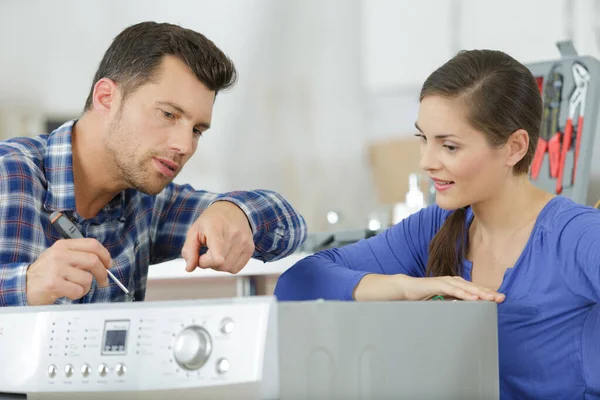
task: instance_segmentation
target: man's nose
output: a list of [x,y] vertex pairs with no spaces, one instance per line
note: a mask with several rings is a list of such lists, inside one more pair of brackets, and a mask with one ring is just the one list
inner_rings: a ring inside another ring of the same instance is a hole
[[179,154],[185,156],[190,155],[193,150],[193,146],[194,138],[192,130],[182,128],[170,135],[169,142],[169,146],[170,150],[174,150]]

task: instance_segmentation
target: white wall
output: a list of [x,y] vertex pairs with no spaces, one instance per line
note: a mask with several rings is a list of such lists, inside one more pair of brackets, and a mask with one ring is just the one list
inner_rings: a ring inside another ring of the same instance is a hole
[[50,113],[70,115],[80,110],[87,95],[96,68],[113,37],[128,25],[144,20],[166,21],[180,24],[203,32],[236,60],[244,57],[248,39],[252,39],[252,31],[256,29],[255,19],[269,2],[257,0],[240,1],[176,0],[167,2],[152,0],[143,1],[125,0],[80,1],[75,0],[1,0],[0,5],[0,51],[2,55],[2,72],[0,76],[1,97],[22,98],[37,102]]
[[[275,2],[268,18],[270,29],[263,31],[262,46],[254,55],[249,75],[251,80],[239,89],[244,97],[238,104],[237,116],[231,123],[231,131],[238,137],[231,150],[238,156],[224,167],[235,187],[249,187],[264,186],[268,179],[269,186],[284,191],[302,210],[314,229],[323,229],[327,210],[336,209],[343,214],[343,226],[364,226],[373,198],[368,170],[363,154],[366,143],[370,136],[365,123],[365,96],[360,80],[360,3],[355,0],[330,0],[326,2],[312,1],[295,1]],[[248,149],[264,149],[259,155]]]
[[193,183],[196,187],[217,191],[238,189],[267,188],[281,192],[305,215],[313,230],[324,229],[325,212],[334,207],[342,212],[346,226],[365,226],[367,211],[373,202],[368,169],[364,162],[363,149],[369,136],[364,119],[364,97],[360,76],[361,0],[299,1],[255,0],[195,1],[191,0],[157,1],[112,0],[98,1],[57,0],[50,2],[39,0],[5,0],[0,3],[0,51],[4,60],[0,77],[0,102],[32,102],[50,116],[78,116],[86,97],[97,65],[113,37],[125,26],[147,19],[177,23],[204,33],[222,48],[236,63],[240,77],[238,87],[219,96],[213,118],[213,128],[201,141],[199,149],[177,181]]
[[600,0],[526,0],[363,0],[363,46],[364,82],[369,89],[378,92],[388,92],[420,85],[430,72],[461,49],[488,48],[505,51],[524,63],[554,59],[560,56],[555,44],[559,41],[572,39],[579,53],[600,57]]
[[[488,48],[505,51],[524,63],[530,63],[561,58],[556,45],[557,41],[572,40],[579,54],[592,56],[600,59],[600,0],[419,0],[364,0],[363,20],[364,32],[363,80],[370,95],[368,120],[373,134],[384,136],[410,130],[417,106],[415,99],[418,94],[419,86],[428,74],[461,49]],[[592,164],[590,185],[587,203],[593,205],[600,197],[600,138],[596,138],[596,152]]]
[[[126,26],[145,20],[152,20],[176,23],[200,31],[216,42],[237,63],[243,81],[248,81],[246,72],[253,44],[252,40],[259,28],[262,10],[268,7],[270,1],[208,1],[176,0],[168,2],[152,1],[113,0],[91,1],[63,0],[46,1],[40,0],[3,0],[0,4],[0,39],[0,52],[3,56],[0,77],[0,102],[34,104],[50,117],[69,118],[79,115],[88,93],[96,69],[104,52],[114,37]],[[209,183],[207,190],[222,190],[226,185],[218,170],[214,173],[204,172],[202,178],[195,171],[210,171],[209,166],[219,165],[223,157],[218,155],[229,139],[223,131],[223,127],[237,101],[238,91],[221,95],[215,110],[214,127],[183,177],[199,186],[204,179]]]
[[411,134],[418,105],[418,92],[423,79],[460,48],[485,47],[503,49],[525,62],[558,57],[554,42],[571,36],[580,52],[598,56],[598,2],[591,0],[511,0],[500,2],[493,0],[187,0],[158,1],[154,0],[0,0],[0,104],[26,104],[51,116],[70,117],[78,115],[85,101],[96,67],[113,37],[128,25],[147,19],[178,23],[206,34],[236,62],[240,77],[238,86],[218,98],[211,130],[202,140],[198,151],[177,181],[194,183],[195,187],[218,191],[269,187],[282,193],[306,216],[311,230],[325,230],[325,213],[329,208],[340,210],[345,218],[340,228],[363,226],[375,202],[369,168],[365,160],[365,145],[371,140]]

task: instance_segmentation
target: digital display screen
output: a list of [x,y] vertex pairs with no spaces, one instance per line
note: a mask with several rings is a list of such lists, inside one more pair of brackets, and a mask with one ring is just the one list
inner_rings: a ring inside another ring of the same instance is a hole
[[127,342],[129,327],[129,320],[124,320],[116,321],[106,321],[104,331],[102,347],[102,355],[121,355],[126,354],[127,348]]
[[127,331],[124,330],[106,331],[106,338],[104,346],[104,351],[124,351],[126,343]]

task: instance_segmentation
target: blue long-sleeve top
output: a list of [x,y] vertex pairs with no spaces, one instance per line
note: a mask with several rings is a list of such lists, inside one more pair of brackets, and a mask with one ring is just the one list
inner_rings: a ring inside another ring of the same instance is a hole
[[[505,294],[505,301],[498,305],[498,324],[500,392],[502,399],[600,399],[600,212],[594,208],[577,204],[565,197],[559,196],[552,199],[539,214],[529,239],[521,255],[513,267],[506,270],[499,292]],[[424,209],[374,237],[340,248],[322,251],[300,261],[281,276],[274,292],[279,300],[302,300],[323,299],[352,300],[352,293],[359,282],[367,273],[390,274],[404,274],[414,277],[425,277],[429,243],[450,213],[434,205]],[[464,260],[462,277],[471,282],[472,262]],[[471,223],[474,215],[469,207],[467,211],[467,224]]]

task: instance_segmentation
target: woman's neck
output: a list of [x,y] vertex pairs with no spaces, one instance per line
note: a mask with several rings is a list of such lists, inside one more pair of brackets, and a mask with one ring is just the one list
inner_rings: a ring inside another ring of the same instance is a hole
[[505,186],[499,189],[496,195],[471,206],[474,216],[473,222],[470,228],[470,233],[475,234],[486,242],[508,237],[515,234],[525,228],[533,225],[539,214],[544,207],[554,196],[534,186],[529,180],[527,176],[523,175],[507,182]]

